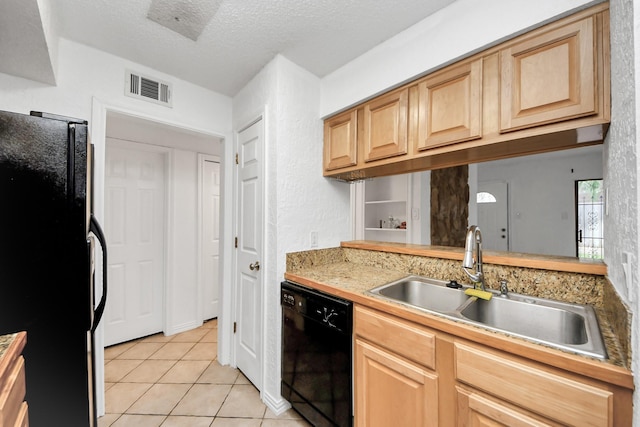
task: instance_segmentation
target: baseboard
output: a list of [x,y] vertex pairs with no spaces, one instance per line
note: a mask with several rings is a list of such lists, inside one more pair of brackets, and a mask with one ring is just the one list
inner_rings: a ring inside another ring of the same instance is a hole
[[168,328],[164,332],[165,335],[168,336],[174,335],[179,333],[188,331],[202,326],[202,322],[192,321],[193,322],[188,322]]
[[291,407],[290,403],[281,396],[280,395],[276,396],[271,395],[265,391],[262,395],[262,400],[269,409],[277,416],[283,413]]

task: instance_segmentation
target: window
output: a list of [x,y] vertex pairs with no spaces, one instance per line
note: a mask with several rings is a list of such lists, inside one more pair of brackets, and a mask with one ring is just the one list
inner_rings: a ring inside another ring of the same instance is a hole
[[579,258],[603,259],[603,244],[604,240],[603,229],[604,200],[603,193],[603,180],[592,180],[576,181],[577,240],[577,254]]
[[485,203],[495,203],[497,202],[496,197],[492,194],[488,192],[478,192],[477,195],[477,202],[478,204]]

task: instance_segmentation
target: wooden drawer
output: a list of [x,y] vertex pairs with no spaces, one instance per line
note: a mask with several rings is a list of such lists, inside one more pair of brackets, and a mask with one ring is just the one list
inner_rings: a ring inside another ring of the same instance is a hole
[[530,364],[475,346],[455,342],[455,358],[456,378],[460,381],[533,412],[565,424],[575,426],[605,426],[609,427],[613,425],[613,393],[609,391],[543,370],[536,365]]
[[354,311],[355,334],[372,342],[379,346],[390,350],[397,354],[428,368],[435,369],[435,334],[420,325],[356,305]]
[[21,407],[25,397],[26,391],[25,372],[24,363],[24,359],[21,355],[16,361],[13,366],[9,368],[6,380],[0,391],[0,426],[14,426],[21,412]]

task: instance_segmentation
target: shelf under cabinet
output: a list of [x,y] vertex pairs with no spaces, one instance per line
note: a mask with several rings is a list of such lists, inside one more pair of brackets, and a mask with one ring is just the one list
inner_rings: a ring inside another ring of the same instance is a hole
[[405,232],[408,230],[406,229],[399,229],[381,228],[376,228],[370,227],[372,228],[365,228],[365,231],[375,231],[394,232]]
[[375,201],[367,201],[366,200],[365,205],[372,205],[391,204],[404,204],[408,203],[404,200],[377,200]]

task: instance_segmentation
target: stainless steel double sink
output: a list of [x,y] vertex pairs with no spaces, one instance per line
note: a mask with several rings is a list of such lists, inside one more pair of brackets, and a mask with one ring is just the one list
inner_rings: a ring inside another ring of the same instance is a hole
[[368,290],[370,294],[452,319],[512,335],[553,347],[601,359],[608,358],[593,306],[573,304],[512,293],[502,295],[492,290],[493,296],[490,301],[468,296],[463,291],[471,286],[462,285],[460,288],[448,287],[447,282],[418,276],[411,276]]

